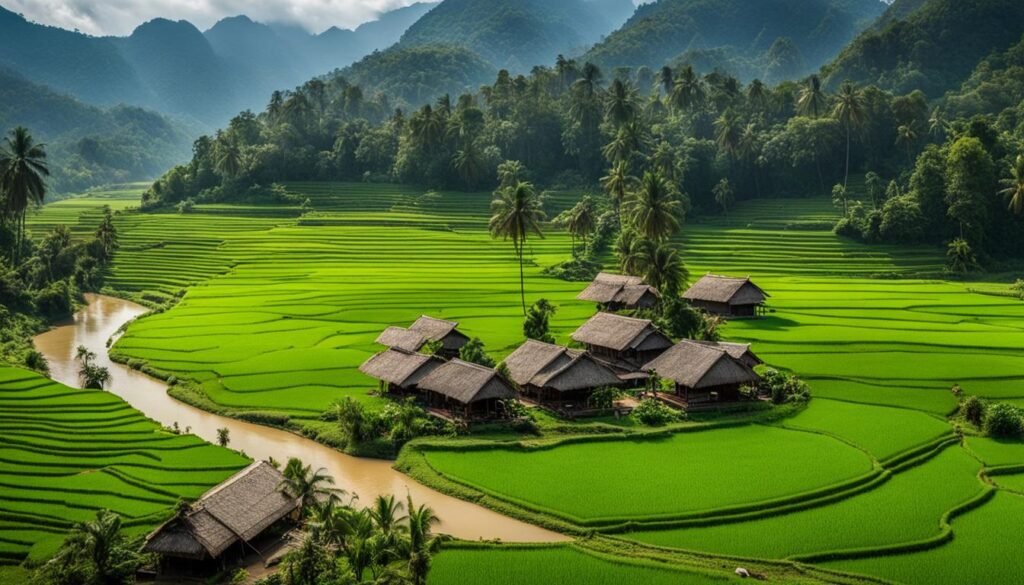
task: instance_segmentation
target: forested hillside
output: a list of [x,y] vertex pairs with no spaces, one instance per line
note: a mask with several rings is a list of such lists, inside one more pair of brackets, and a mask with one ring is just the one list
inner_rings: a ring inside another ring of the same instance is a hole
[[181,125],[159,114],[136,107],[120,105],[107,109],[91,106],[28,81],[17,74],[0,69],[0,133],[19,125],[32,128],[38,140],[49,146],[51,173],[51,189],[58,193],[82,190],[94,185],[147,179],[159,175],[166,168],[188,158],[193,131],[188,131]]
[[384,51],[375,52],[341,72],[344,78],[354,83],[365,97],[369,98],[378,93],[394,102],[395,106],[416,106],[427,103],[444,94],[456,94],[473,90],[492,79],[497,71],[493,66],[469,49],[456,45],[396,46]]
[[954,0],[908,0],[894,4],[891,10],[897,15],[882,27],[866,31],[846,48],[824,71],[829,86],[834,87],[846,79],[859,83],[874,83],[902,94],[919,88],[933,98],[959,86],[968,77],[979,61],[993,52],[1004,51],[1019,40],[1024,32],[1024,3],[1017,0],[976,0],[969,2]]
[[[755,77],[777,82],[787,78],[793,73],[804,75],[831,59],[858,33],[872,23],[886,6],[877,0],[660,0],[641,6],[625,25],[587,53],[584,58],[606,68],[624,66],[658,68],[688,51],[718,51],[714,64],[748,80]],[[793,62],[801,65],[795,70],[792,66]],[[783,45],[776,44],[782,38]]]
[[508,69],[514,73],[526,72],[535,65],[550,65],[558,54],[577,54],[620,25],[632,8],[632,0],[564,0],[557,2],[542,0],[445,0],[413,25],[402,37],[401,45],[406,47],[442,44],[463,46],[475,52],[497,67]]

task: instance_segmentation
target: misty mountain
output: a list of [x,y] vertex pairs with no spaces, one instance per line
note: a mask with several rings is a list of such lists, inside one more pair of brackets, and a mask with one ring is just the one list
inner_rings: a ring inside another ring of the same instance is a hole
[[775,81],[791,76],[809,73],[835,57],[850,40],[867,27],[885,10],[886,5],[877,0],[659,0],[640,6],[626,24],[599,43],[582,57],[605,68],[646,66],[655,69],[674,61],[687,60],[712,64],[745,78],[762,77]]
[[460,46],[471,50],[498,68],[505,68],[515,73],[525,72],[536,65],[551,65],[558,54],[575,54],[583,51],[620,25],[633,9],[632,0],[562,0],[558,2],[543,0],[444,0],[409,28],[400,40],[401,47],[420,47],[430,45]]
[[348,65],[371,52],[395,44],[409,25],[432,8],[435,4],[421,3],[390,12],[353,30],[331,28],[320,34],[311,34],[297,26],[259,24],[244,16],[223,19],[204,33],[186,21],[158,19],[142,24],[129,37],[97,37],[34,23],[0,7],[0,66],[16,72],[27,80],[50,87],[59,94],[68,94],[90,104],[106,107],[124,103],[156,110],[193,121],[210,129],[223,124],[232,114],[245,109],[262,109],[271,90],[288,89],[308,79]]

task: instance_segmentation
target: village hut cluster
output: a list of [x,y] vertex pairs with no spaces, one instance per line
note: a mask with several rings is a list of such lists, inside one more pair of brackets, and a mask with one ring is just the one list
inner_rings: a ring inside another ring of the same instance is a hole
[[[504,359],[502,371],[466,362],[456,357],[469,338],[458,330],[458,323],[424,316],[407,328],[389,327],[376,339],[385,349],[365,362],[359,370],[380,381],[382,393],[420,396],[428,411],[443,417],[476,420],[503,417],[507,400],[520,399],[573,417],[601,410],[593,406],[594,393],[603,388],[641,388],[675,408],[693,409],[743,400],[742,388],[755,386],[761,381],[754,368],[762,363],[747,344],[671,339],[650,320],[623,315],[614,311],[636,311],[655,307],[661,298],[659,291],[636,277],[600,273],[577,298],[598,303],[599,311],[570,335],[579,348],[566,347],[529,339]],[[708,274],[697,281],[682,297],[705,312],[731,318],[754,318],[763,314],[767,294],[748,278],[735,278]],[[430,356],[420,351],[432,342],[436,352]]]

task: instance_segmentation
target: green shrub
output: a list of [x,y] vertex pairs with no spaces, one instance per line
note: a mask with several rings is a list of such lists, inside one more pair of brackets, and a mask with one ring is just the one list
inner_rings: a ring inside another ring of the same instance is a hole
[[981,427],[985,418],[986,405],[983,399],[976,396],[969,396],[960,404],[960,412],[964,419],[976,426]]
[[570,260],[548,267],[543,270],[544,274],[556,278],[572,282],[585,282],[593,280],[602,268],[601,264],[587,257],[578,256]]
[[774,404],[781,404],[789,402],[806,402],[810,397],[810,390],[806,383],[801,380],[795,375],[768,368],[762,376],[762,388],[768,392]]
[[998,403],[990,406],[987,411],[984,428],[986,433],[990,436],[1000,438],[1019,438],[1024,432],[1024,422],[1020,409],[1005,403]]
[[675,410],[656,399],[652,399],[648,398],[641,401],[639,405],[632,410],[632,415],[641,423],[648,426],[661,426],[681,419],[681,413]]

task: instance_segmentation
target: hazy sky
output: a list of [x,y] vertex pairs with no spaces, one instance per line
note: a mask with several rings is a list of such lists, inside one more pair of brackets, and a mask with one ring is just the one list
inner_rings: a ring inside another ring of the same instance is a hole
[[0,5],[33,21],[69,29],[77,29],[93,35],[127,35],[139,24],[157,17],[190,21],[203,31],[223,17],[244,14],[255,20],[296,23],[314,32],[320,32],[332,26],[350,28],[374,18],[381,12],[414,3],[416,0],[0,0]]

